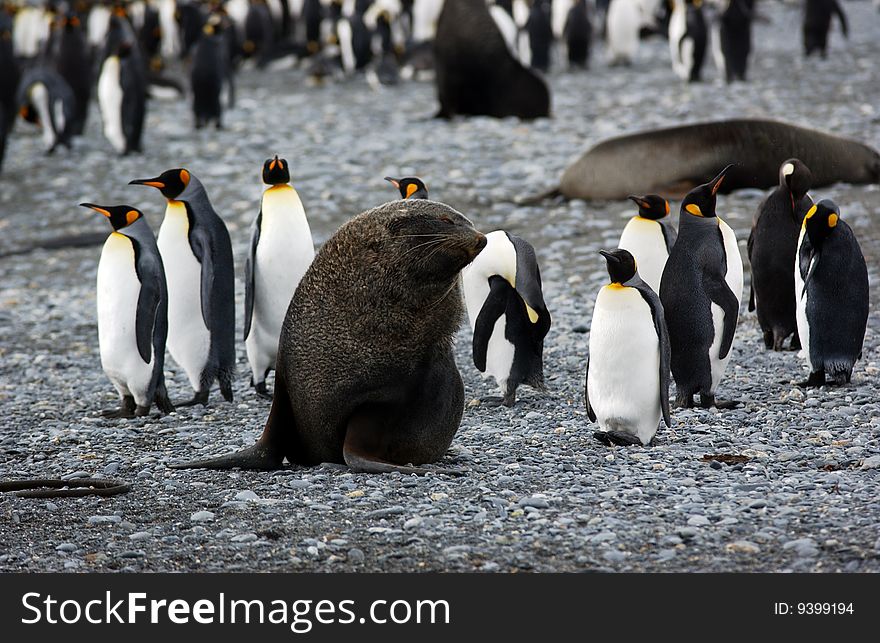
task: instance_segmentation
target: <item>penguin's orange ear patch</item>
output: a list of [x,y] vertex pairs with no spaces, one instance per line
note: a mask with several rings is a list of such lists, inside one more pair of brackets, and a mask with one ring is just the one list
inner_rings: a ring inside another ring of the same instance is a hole
[[180,179],[184,186],[187,186],[190,180],[190,175],[188,171],[184,169],[182,169],[179,175]]
[[833,213],[828,217],[828,224],[829,228],[833,228],[837,225],[839,218],[837,214]]
[[703,215],[699,206],[692,203],[685,206],[686,211],[693,215],[702,217]]
[[404,198],[410,198],[418,189],[417,185],[413,183],[411,183],[407,186],[406,191],[406,197]]
[[135,210],[129,210],[126,214],[126,222],[128,226],[133,223],[140,217],[139,213]]
[[271,171],[275,169],[277,162],[276,160],[272,160],[269,165],[269,170]]

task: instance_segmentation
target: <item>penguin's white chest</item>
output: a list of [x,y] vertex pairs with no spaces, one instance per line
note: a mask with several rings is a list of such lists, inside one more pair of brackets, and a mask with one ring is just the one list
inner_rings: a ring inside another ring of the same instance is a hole
[[[735,236],[731,228],[719,218],[718,223],[722,236],[727,269],[725,276],[725,281],[737,300],[738,306],[742,299],[743,283],[743,267],[741,257]],[[715,392],[725,372],[732,353],[732,345],[730,351],[724,359],[720,359],[720,350],[723,333],[724,313],[718,305],[712,303],[710,307],[714,331],[714,336],[709,352],[711,379],[711,394]]]
[[612,0],[608,8],[607,19],[607,35],[609,51],[612,60],[630,61],[635,57],[639,43],[639,30],[641,22],[640,9],[638,0]]
[[97,272],[97,304],[99,343],[102,368],[121,395],[132,394],[139,405],[148,406],[151,401],[145,398],[151,380],[154,358],[151,354],[150,363],[144,363],[138,350],[136,336],[136,312],[141,285],[135,269],[135,253],[130,239],[120,233],[112,233],[104,244]]
[[629,251],[636,260],[639,276],[658,294],[663,270],[668,259],[668,251],[661,224],[652,220],[637,216],[628,222],[621,236],[618,247]]
[[806,228],[802,228],[800,234],[797,246],[798,249],[795,255],[794,272],[797,330],[802,347],[798,355],[805,359],[812,373],[813,369],[809,351],[810,328],[806,312],[808,300],[808,295],[804,288],[804,281],[800,271],[799,261],[800,253],[800,248],[804,238]]
[[159,232],[157,243],[165,267],[168,295],[168,327],[167,346],[172,357],[186,372],[191,384],[196,391],[201,390],[200,381],[201,373],[208,360],[210,348],[210,332],[203,319],[201,304],[201,264],[194,255],[188,239],[189,225],[184,203],[177,201],[170,201],[166,209],[166,214]]
[[110,56],[103,63],[98,82],[98,99],[105,136],[118,153],[124,153],[126,145],[122,121],[122,109],[123,93],[120,77],[120,61],[118,56]]
[[[249,358],[255,367],[255,376],[262,377],[262,371],[274,365],[281,328],[291,300],[300,281],[314,258],[314,248],[309,225],[301,202],[295,190],[289,186],[277,186],[266,191],[261,204],[262,218],[259,242],[256,249],[254,264],[254,306],[250,332],[246,341]],[[259,360],[257,353],[264,355],[266,360]]]
[[601,429],[625,432],[637,436],[643,444],[648,444],[655,434],[662,415],[660,403],[660,346],[649,305],[635,288],[612,286],[603,287],[597,298],[593,314],[589,343],[589,368],[587,382],[589,400]]

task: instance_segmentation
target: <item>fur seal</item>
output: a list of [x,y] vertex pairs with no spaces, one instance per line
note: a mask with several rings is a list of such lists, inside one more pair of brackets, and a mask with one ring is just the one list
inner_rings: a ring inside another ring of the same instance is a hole
[[326,462],[345,463],[355,472],[425,473],[430,470],[406,465],[434,462],[442,458],[459,426],[464,406],[463,384],[452,351],[453,336],[464,316],[458,273],[486,246],[486,238],[461,214],[445,204],[421,199],[392,201],[361,214],[344,224],[320,249],[295,292],[282,327],[278,351],[274,400],[263,434],[255,445],[230,455],[173,466],[177,468],[240,468],[266,470],[280,468],[285,457],[292,463],[311,465]]
[[859,184],[880,182],[880,155],[875,149],[856,141],[778,121],[754,119],[737,119],[694,124],[637,133],[606,140],[594,146],[564,172],[559,188],[544,195],[591,200],[623,200],[630,194],[656,193],[666,198],[678,198],[703,181],[701,177],[717,175],[733,158],[739,161],[727,174],[722,189],[724,193],[743,188],[766,189],[777,185],[779,167],[787,158],[800,158],[812,171],[814,188],[841,182]]
[[485,3],[481,0],[446,0],[438,20],[434,44],[436,79],[440,107],[437,117],[450,118],[456,115],[483,115],[501,118],[511,116],[527,119],[546,117],[550,115],[550,95],[547,85],[541,77],[521,64],[510,50],[501,32],[496,25]]

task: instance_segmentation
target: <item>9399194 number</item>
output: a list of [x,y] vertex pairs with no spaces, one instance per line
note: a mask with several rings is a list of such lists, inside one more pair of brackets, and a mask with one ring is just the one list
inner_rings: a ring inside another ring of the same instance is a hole
[[814,614],[818,615],[841,614],[853,614],[853,603],[798,603],[796,607],[796,613],[803,615],[809,615]]

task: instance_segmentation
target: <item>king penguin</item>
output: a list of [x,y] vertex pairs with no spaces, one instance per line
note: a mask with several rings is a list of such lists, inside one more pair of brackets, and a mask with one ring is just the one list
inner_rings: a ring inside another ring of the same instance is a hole
[[73,91],[61,75],[53,69],[43,66],[37,66],[26,71],[20,81],[18,92],[19,113],[25,120],[41,127],[43,140],[47,153],[51,154],[61,145],[71,148],[72,126],[75,117],[76,101]]
[[147,81],[145,67],[138,43],[133,30],[122,8],[118,8],[110,20],[110,28],[107,35],[107,55],[102,64],[98,80],[97,94],[105,136],[119,154],[127,154],[141,151],[141,141],[146,112]]
[[234,294],[234,264],[229,234],[223,221],[216,213],[201,182],[186,169],[171,169],[154,178],[133,180],[131,184],[145,185],[159,189],[167,201],[165,216],[158,235],[158,244],[166,269],[169,299],[168,314],[169,319],[168,348],[175,361],[184,369],[195,392],[193,399],[177,405],[207,404],[210,387],[215,379],[219,380],[220,390],[226,400],[232,402],[232,379],[235,367],[234,329],[235,325]]
[[269,186],[263,193],[260,210],[253,224],[250,248],[245,268],[245,302],[244,337],[248,359],[252,370],[252,385],[260,396],[270,398],[265,381],[267,374],[275,366],[279,337],[286,312],[297,286],[311,263],[315,253],[310,229],[302,203],[296,190],[291,186],[288,161],[277,156],[263,164],[262,181]]
[[676,405],[693,407],[693,395],[699,392],[701,407],[733,408],[737,401],[716,401],[715,393],[729,361],[743,288],[743,267],[734,233],[728,225],[716,216],[716,195],[726,173],[733,166],[727,166],[712,180],[691,190],[682,202],[677,240],[671,251],[661,279],[660,293],[670,338],[672,374],[677,386]]
[[129,417],[146,415],[154,402],[163,413],[174,411],[166,390],[163,371],[167,328],[168,297],[163,263],[154,237],[141,212],[127,205],[109,206],[81,203],[107,217],[114,228],[103,247],[97,273],[97,305],[99,344],[102,367],[121,398],[120,408],[104,410],[104,417]]
[[783,350],[783,343],[788,336],[792,336],[791,349],[800,348],[797,330],[794,289],[794,273],[792,269],[804,216],[812,204],[812,200],[807,194],[812,182],[812,175],[806,165],[798,159],[793,158],[785,161],[780,167],[779,184],[759,206],[756,212],[748,242],[748,256],[751,267],[751,277],[749,311],[756,311],[766,347],[778,351]]
[[543,364],[543,341],[551,325],[551,319],[544,301],[539,267],[534,249],[529,243],[519,237],[500,230],[486,234],[487,244],[483,251],[461,273],[467,311],[473,332],[473,362],[484,377],[494,377],[502,393],[501,404],[513,407],[517,388],[522,382],[544,391]]
[[630,219],[622,232],[618,247],[629,251],[634,257],[639,267],[639,275],[651,288],[655,293],[659,293],[660,283],[663,270],[676,239],[677,233],[666,217],[669,213],[669,205],[665,198],[653,194],[644,196],[628,196],[639,208],[638,214]]
[[669,24],[668,37],[673,70],[681,79],[690,82],[699,82],[705,57],[708,40],[708,31],[705,16],[702,9],[702,0],[674,0],[674,5]]
[[797,326],[810,374],[807,380],[798,384],[803,387],[824,385],[826,374],[838,385],[850,382],[854,362],[861,357],[869,309],[869,292],[866,262],[852,229],[840,217],[839,209],[832,201],[825,199],[811,207],[804,218],[795,265],[795,292],[797,300]]
[[658,296],[640,276],[633,255],[623,248],[611,251],[599,251],[605,257],[611,282],[601,289],[596,299],[591,326],[585,384],[585,403],[589,418],[599,424],[600,430],[593,435],[606,445],[650,444],[662,418],[667,426],[671,426],[669,400],[670,344],[662,305]]
[[844,37],[848,38],[848,25],[846,15],[838,0],[805,0],[802,29],[805,55],[809,56],[818,51],[821,57],[825,58],[827,54],[827,42],[833,15],[838,15]]
[[391,177],[385,177],[385,180],[390,182],[396,188],[399,190],[402,199],[428,199],[428,192],[426,187],[422,180],[416,177],[406,177],[399,179],[395,179]]

